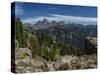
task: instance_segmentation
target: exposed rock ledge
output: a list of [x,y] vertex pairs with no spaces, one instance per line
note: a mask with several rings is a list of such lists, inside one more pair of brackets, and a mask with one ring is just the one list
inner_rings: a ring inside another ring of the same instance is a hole
[[64,70],[68,70],[81,69],[96,68],[97,66],[97,59],[95,54],[93,55],[87,55],[89,56],[85,55],[80,57],[78,56],[61,56],[58,60],[51,62],[47,61],[44,59],[38,56],[37,56],[33,58],[32,57],[31,50],[27,48],[16,48],[15,53],[15,72],[17,73],[21,73],[34,72],[38,72],[51,71]]

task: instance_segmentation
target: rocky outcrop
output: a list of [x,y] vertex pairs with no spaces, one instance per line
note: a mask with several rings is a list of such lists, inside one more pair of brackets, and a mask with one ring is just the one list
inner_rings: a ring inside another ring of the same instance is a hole
[[14,66],[16,67],[14,68],[16,73],[20,73],[33,72],[38,72],[47,71],[48,70],[46,64],[47,62],[42,58],[38,56],[37,56],[33,58],[32,57],[32,51],[30,49],[26,48],[16,48],[15,51],[15,60],[13,60],[13,64],[16,64]]
[[39,72],[50,71],[54,71],[67,70],[82,69],[96,68],[97,66],[97,59],[96,55],[91,55],[77,56],[73,56],[69,55],[71,56],[65,55],[67,56],[60,56],[59,59],[58,59],[55,61],[47,61],[39,56],[36,56],[32,57],[32,53],[30,49],[26,48],[16,48],[15,51],[15,61],[13,61],[15,65],[15,72],[18,73],[22,73],[35,72]]
[[97,66],[97,60],[96,55],[86,55],[82,56],[66,56],[62,57],[58,62],[57,60],[54,66],[56,70],[70,70],[83,69],[96,68]]
[[[30,49],[26,48],[16,48],[15,51],[15,72],[20,73],[18,72],[22,72],[27,68],[29,68],[29,67],[31,64],[30,65],[32,58],[32,53]],[[26,71],[28,71],[27,69]],[[25,68],[25,67],[26,67],[26,68]]]
[[87,37],[85,41],[85,50],[84,48],[85,52],[84,50],[85,54],[91,54],[96,53],[97,55],[97,38],[89,37]]
[[25,64],[29,64],[31,61],[32,57],[32,53],[30,49],[26,48],[16,48],[15,53],[15,63],[16,65],[22,63],[23,62]]

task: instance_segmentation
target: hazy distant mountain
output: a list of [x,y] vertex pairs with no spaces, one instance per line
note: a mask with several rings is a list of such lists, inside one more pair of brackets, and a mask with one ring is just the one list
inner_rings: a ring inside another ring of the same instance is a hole
[[24,25],[23,23],[23,27],[25,30],[32,31],[33,29],[33,25],[29,23],[25,23]]

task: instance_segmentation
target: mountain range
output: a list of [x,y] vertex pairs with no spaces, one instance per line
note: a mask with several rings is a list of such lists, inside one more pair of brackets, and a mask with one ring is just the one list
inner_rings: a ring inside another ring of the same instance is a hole
[[67,24],[62,21],[57,22],[55,21],[50,22],[46,19],[42,20],[44,21],[39,21],[34,24],[35,25],[28,24],[30,23],[23,24],[24,29],[25,29],[33,33],[37,33],[38,31],[38,33],[51,38],[55,41],[57,41],[65,43],[65,44],[73,46],[73,47],[84,48],[84,42],[86,37],[97,37],[97,25],[86,25],[86,26],[81,24],[69,23]]

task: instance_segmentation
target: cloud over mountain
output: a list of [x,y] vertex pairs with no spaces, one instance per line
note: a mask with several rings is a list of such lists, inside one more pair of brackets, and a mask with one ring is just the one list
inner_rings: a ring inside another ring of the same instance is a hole
[[33,24],[40,20],[43,20],[45,18],[49,21],[54,21],[52,20],[59,21],[64,21],[66,23],[74,23],[87,24],[96,24],[97,20],[97,18],[88,17],[74,16],[63,15],[55,14],[50,14],[50,16],[39,16],[31,18],[23,19],[22,22],[25,23],[32,23]]

